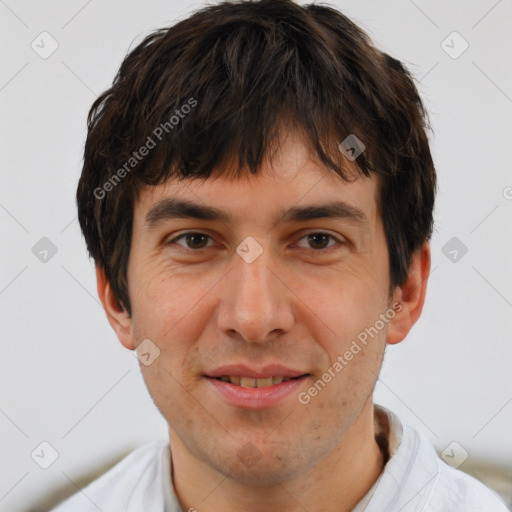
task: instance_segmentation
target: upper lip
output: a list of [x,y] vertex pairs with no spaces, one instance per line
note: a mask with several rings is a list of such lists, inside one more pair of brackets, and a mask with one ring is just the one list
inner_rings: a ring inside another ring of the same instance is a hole
[[204,374],[208,377],[237,376],[241,376],[253,378],[267,378],[275,376],[280,376],[293,378],[308,374],[306,372],[276,364],[267,365],[258,369],[250,368],[244,364],[237,364],[235,365],[224,365],[208,371]]

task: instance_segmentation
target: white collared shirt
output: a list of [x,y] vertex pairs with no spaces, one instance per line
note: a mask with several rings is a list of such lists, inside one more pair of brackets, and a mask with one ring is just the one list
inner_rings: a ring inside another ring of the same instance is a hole
[[[378,479],[352,512],[505,512],[509,511],[499,496],[476,479],[459,470],[454,469],[440,459],[429,440],[410,426],[402,424],[396,415],[382,406],[375,405],[375,415],[388,415],[389,426],[388,449],[390,457]],[[166,440],[143,445],[128,455],[109,471],[55,508],[51,512],[107,512],[182,512],[171,481],[171,461],[169,444]]]

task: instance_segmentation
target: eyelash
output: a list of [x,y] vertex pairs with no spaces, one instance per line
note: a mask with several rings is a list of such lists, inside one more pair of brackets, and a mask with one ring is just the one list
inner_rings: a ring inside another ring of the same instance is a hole
[[[340,240],[333,235],[329,233],[321,231],[312,231],[302,236],[299,240],[301,240],[311,235],[323,235],[328,237],[332,240],[336,241],[340,246],[346,245],[346,243]],[[193,231],[189,231],[181,234],[167,242],[167,245],[171,245],[176,243],[176,241],[186,237],[190,235],[203,235],[207,237],[211,240],[212,238],[211,236],[205,233]],[[321,249],[309,249],[315,252],[324,252],[334,247],[334,245],[331,245]],[[186,250],[197,252],[202,249],[206,249],[209,247],[204,247],[197,249],[193,249],[189,247],[179,246]]]

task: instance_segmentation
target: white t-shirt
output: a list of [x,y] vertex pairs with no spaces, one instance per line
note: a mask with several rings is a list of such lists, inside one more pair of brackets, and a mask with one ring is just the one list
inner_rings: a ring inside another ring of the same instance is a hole
[[[498,495],[474,478],[449,466],[439,457],[430,443],[424,436],[408,425],[402,424],[396,415],[382,406],[375,405],[375,415],[387,415],[390,428],[388,440],[389,459],[382,473],[369,491],[352,512],[508,512],[507,508]],[[112,512],[182,512],[171,482],[171,462],[169,442],[160,441],[143,445],[131,453],[105,474],[55,508],[50,512]]]

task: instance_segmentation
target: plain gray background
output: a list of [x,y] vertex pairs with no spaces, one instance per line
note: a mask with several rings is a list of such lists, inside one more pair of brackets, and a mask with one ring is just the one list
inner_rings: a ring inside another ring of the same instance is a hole
[[[166,425],[148,395],[133,353],[124,349],[109,326],[96,294],[95,278],[76,219],[75,190],[80,172],[88,109],[97,95],[110,85],[127,51],[151,31],[183,18],[203,2],[149,0],[142,2],[0,0],[0,25],[3,42],[0,48],[1,167],[0,216],[2,243],[0,274],[1,339],[0,454],[0,510],[14,512],[43,509],[72,493],[142,443],[167,436]],[[430,114],[435,136],[430,137],[439,180],[432,250],[432,270],[424,313],[405,342],[389,348],[374,399],[428,436],[447,461],[499,488],[485,473],[472,469],[483,462],[501,468],[512,481],[512,347],[510,329],[512,314],[512,190],[510,117],[512,113],[512,4],[507,1],[346,0],[329,2],[366,29],[379,47],[404,62],[413,73]],[[41,467],[53,451],[41,442],[49,443],[59,456],[46,470]]]

